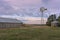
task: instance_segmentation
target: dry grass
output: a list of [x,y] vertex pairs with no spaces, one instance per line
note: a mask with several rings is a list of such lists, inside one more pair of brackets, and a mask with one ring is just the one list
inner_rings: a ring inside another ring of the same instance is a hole
[[0,40],[60,40],[60,28],[53,28],[53,29],[47,26],[33,26],[29,27],[30,26],[26,27],[14,28],[2,29],[0,29]]

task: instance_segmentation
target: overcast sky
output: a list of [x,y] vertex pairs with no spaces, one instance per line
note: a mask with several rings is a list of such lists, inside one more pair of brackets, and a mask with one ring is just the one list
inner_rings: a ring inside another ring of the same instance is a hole
[[[52,14],[56,13],[54,14],[59,13],[60,13],[60,0],[0,0],[0,15],[9,15],[14,16],[27,17],[40,17],[41,16],[40,11],[40,7],[46,7],[48,9],[45,13],[45,16],[46,18],[48,14],[49,16],[49,13]],[[47,15],[46,15],[46,14],[47,14]]]
[[0,16],[3,17],[15,18],[19,19],[21,17],[27,18],[28,16],[31,20],[31,18],[35,19],[34,18],[40,19],[38,18],[36,17],[41,17],[40,7],[44,7],[48,9],[45,13],[44,11],[44,18],[47,18],[49,14],[55,14],[59,15],[60,11],[60,0],[0,0]]

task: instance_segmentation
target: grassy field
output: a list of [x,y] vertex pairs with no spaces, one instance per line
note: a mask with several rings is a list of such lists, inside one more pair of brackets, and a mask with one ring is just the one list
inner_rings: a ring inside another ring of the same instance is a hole
[[24,27],[22,28],[16,28],[4,29],[0,29],[0,40],[60,40],[60,28],[56,28],[44,27]]

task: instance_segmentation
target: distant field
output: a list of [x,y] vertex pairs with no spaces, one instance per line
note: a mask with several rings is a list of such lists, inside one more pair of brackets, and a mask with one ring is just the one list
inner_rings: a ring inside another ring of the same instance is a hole
[[0,29],[0,40],[60,40],[60,28],[51,28],[46,26],[42,27],[44,26],[37,26],[33,27],[26,27],[16,28],[4,29]]

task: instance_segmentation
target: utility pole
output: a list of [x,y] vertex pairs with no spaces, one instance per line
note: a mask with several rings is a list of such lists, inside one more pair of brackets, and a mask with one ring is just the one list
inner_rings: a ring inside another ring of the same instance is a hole
[[44,10],[45,11],[48,9],[46,8],[42,7],[40,8],[41,16],[41,24],[45,23],[44,22],[44,16],[43,18],[44,14]]

